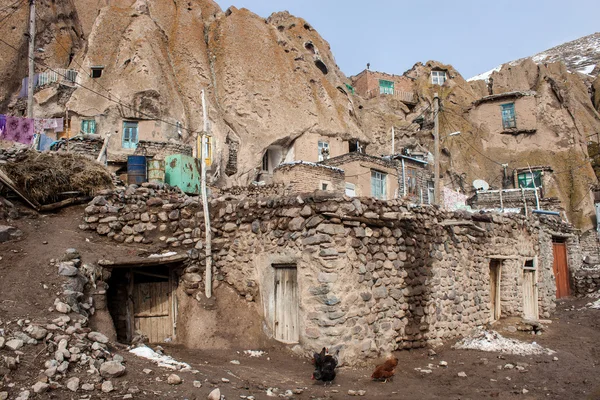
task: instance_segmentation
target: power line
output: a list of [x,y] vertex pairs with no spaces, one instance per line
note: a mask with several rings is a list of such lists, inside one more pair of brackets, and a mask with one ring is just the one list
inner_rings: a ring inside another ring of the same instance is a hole
[[[170,122],[145,113],[136,109],[130,105],[124,104],[109,97],[93,89],[91,89],[77,82],[73,82],[74,84],[95,94],[109,101],[131,110],[138,114],[146,117],[151,120],[160,121],[169,125],[176,127],[176,128],[185,130],[192,134],[194,133],[199,134],[200,132],[185,127],[181,125]],[[45,63],[37,61],[39,62],[37,63],[43,66],[49,70],[66,79],[70,81],[68,77],[45,64]],[[4,39],[0,38],[0,41],[18,53],[20,51],[15,47],[4,40]],[[28,55],[27,58],[31,58]]]
[[[24,0],[19,0],[19,1],[15,2],[12,6],[9,7],[13,7],[20,1],[22,3],[17,7],[12,10],[13,11],[7,12],[7,14],[1,19],[0,20],[0,24],[7,20],[7,19],[13,15],[24,5],[26,1]],[[5,9],[1,11],[4,11],[8,9],[8,7]]]
[[[19,3],[21,2],[22,3],[25,1],[23,0],[17,0],[12,4],[5,7],[1,9],[0,8],[0,12],[8,12],[7,10],[14,7]],[[23,5],[21,4],[17,9],[21,7]]]

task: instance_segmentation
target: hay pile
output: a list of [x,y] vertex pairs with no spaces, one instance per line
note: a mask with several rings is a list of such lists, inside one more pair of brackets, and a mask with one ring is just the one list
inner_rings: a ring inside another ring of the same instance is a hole
[[34,151],[28,151],[25,156],[17,162],[9,162],[3,165],[2,169],[25,194],[32,200],[36,201],[40,204],[46,204],[61,200],[61,193],[74,191],[79,192],[83,195],[92,195],[99,190],[112,188],[112,181],[110,172],[102,165],[90,159],[78,154],[57,153],[41,153]]

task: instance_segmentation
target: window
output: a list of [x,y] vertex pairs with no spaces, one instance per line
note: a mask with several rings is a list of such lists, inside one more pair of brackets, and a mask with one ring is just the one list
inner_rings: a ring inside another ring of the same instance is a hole
[[417,196],[418,194],[417,174],[417,170],[413,168],[407,168],[406,171],[406,194],[409,196]]
[[524,269],[533,270],[537,269],[536,268],[535,262],[534,259],[529,259],[527,260],[526,260],[523,266]]
[[321,190],[325,191],[328,190],[328,183],[324,182],[321,182]]
[[318,144],[318,161],[322,161],[328,159],[329,157],[329,143],[324,141],[319,141]]
[[355,94],[355,88],[352,86],[346,83],[345,84],[346,88],[350,91],[351,94]]
[[386,186],[387,174],[372,169],[371,174],[371,192],[372,196],[378,199],[386,200],[387,196],[386,191]]
[[385,80],[379,80],[379,82],[380,94],[393,95],[394,93],[394,82]]
[[91,78],[99,78],[103,75],[102,74],[104,67],[102,66],[93,66],[89,69],[91,69],[91,73],[90,74]]
[[212,137],[207,135],[206,136],[204,140],[203,153],[203,154],[206,166],[210,166],[212,163]]
[[122,148],[129,148],[133,149],[137,148],[138,138],[138,122],[134,121],[124,121],[123,125],[123,129]]
[[355,197],[356,195],[355,184],[350,183],[346,182],[345,185],[345,194],[350,197]]
[[518,174],[518,188],[542,188],[542,175],[541,171],[534,171],[532,172],[523,172]]
[[431,71],[432,84],[441,85],[446,81],[446,72],[444,71]]
[[435,185],[433,181],[428,181],[427,184],[427,204],[434,204],[435,190]]
[[501,105],[502,119],[503,128],[505,129],[516,128],[516,117],[514,103],[509,103]]
[[96,121],[94,120],[82,120],[81,123],[81,131],[85,134],[96,134]]

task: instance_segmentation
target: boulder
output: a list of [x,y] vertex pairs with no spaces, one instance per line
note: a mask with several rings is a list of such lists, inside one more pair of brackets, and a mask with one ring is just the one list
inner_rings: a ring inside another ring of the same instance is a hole
[[95,342],[99,342],[100,343],[105,344],[109,342],[109,340],[104,334],[97,332],[93,332],[95,331],[88,333],[87,338]]
[[103,363],[100,367],[100,375],[104,378],[112,378],[122,376],[125,372],[125,367],[120,362],[114,361],[108,361]]

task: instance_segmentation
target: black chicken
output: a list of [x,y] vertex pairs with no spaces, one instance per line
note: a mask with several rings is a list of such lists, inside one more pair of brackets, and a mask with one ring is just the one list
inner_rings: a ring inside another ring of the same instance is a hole
[[336,358],[332,355],[327,353],[327,349],[324,347],[320,353],[314,353],[314,359],[315,369],[312,376],[312,380],[318,380],[322,381],[326,383],[331,382],[335,379],[336,374],[335,369],[337,366],[337,362]]

